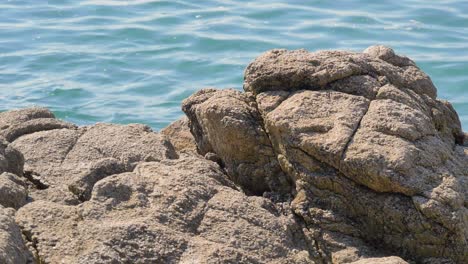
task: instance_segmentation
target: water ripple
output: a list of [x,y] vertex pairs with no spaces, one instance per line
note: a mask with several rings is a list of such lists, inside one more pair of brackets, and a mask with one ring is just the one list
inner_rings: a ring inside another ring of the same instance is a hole
[[359,51],[373,44],[391,45],[398,52],[414,58],[420,67],[430,75],[438,88],[440,97],[451,100],[459,113],[465,128],[468,127],[468,28],[468,2],[461,0],[424,1],[420,0],[394,1],[345,1],[260,0],[256,1],[238,0],[167,1],[161,0],[92,0],[70,1],[5,0],[0,5],[0,110],[36,105],[48,106],[60,117],[81,124],[90,124],[98,121],[124,123],[139,122],[148,124],[158,130],[181,115],[180,102],[196,90],[208,86],[241,88],[244,68],[253,59],[265,50],[276,48],[319,50],[326,49],[346,49]]

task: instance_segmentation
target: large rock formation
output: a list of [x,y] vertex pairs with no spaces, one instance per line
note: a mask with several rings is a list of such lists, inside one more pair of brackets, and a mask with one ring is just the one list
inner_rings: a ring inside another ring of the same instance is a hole
[[246,68],[244,91],[204,89],[185,100],[182,107],[187,116],[157,133],[142,124],[123,125],[103,124],[81,127],[59,120],[46,108],[32,108],[0,113],[0,263],[357,263],[403,264],[407,261],[419,263],[468,263],[468,219],[467,202],[468,148],[456,113],[449,103],[436,98],[436,89],[429,78],[408,58],[397,55],[389,48],[374,45],[361,53],[334,51],[318,52],[275,50],[263,54]]
[[[0,175],[0,196],[4,205],[19,209],[15,214],[13,209],[9,209],[8,217],[0,218],[0,239],[1,263],[29,263],[33,258],[39,263],[309,263],[322,257],[314,249],[314,244],[302,223],[290,211],[279,208],[269,199],[246,195],[233,183],[216,163],[205,159],[196,153],[195,139],[186,135],[189,130],[187,123],[176,122],[164,132],[174,141],[175,135],[181,135],[181,144],[176,144],[180,154],[176,153],[172,144],[165,136],[151,131],[148,127],[141,125],[126,125],[99,124],[88,127],[79,127],[69,124],[59,127],[40,125],[21,133],[15,131],[14,127],[24,127],[14,122],[42,123],[66,123],[54,119],[53,114],[43,108],[34,108],[0,113],[0,120],[4,120],[3,133],[18,135],[3,144],[20,158],[5,158],[11,166],[5,167],[5,171],[15,171],[18,175],[7,172]],[[37,118],[45,114],[49,119]],[[26,192],[24,181],[28,183]]]
[[[449,103],[436,99],[436,89],[429,78],[408,58],[396,55],[391,49],[377,45],[359,53],[332,51],[318,52],[275,50],[264,53],[246,68],[244,88],[247,92],[204,90],[185,100],[183,108],[190,119],[191,128],[201,152],[214,151],[225,165],[230,176],[243,187],[279,191],[265,182],[261,187],[261,179],[285,183],[282,174],[265,170],[275,163],[274,157],[295,187],[292,205],[294,212],[306,221],[310,230],[316,230],[316,240],[320,241],[330,259],[338,258],[351,247],[356,247],[356,254],[344,258],[355,258],[368,251],[362,244],[379,245],[381,249],[423,262],[453,261],[463,263],[468,261],[468,212],[466,207],[467,195],[467,149],[462,146],[464,137],[457,115]],[[259,171],[231,169],[252,163],[249,157],[258,157],[252,167],[264,169]]]

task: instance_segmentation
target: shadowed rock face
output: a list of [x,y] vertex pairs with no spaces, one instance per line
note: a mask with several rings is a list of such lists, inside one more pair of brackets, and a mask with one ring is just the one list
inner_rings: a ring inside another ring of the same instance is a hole
[[177,152],[190,152],[197,153],[197,148],[196,143],[194,138],[190,131],[190,128],[188,124],[189,121],[187,117],[184,117],[172,123],[161,131],[160,130],[161,134],[166,135],[169,139]]
[[[209,90],[201,91],[185,101],[183,109],[189,117],[191,126],[201,150],[209,146],[226,165],[245,163],[249,156],[258,156],[257,163],[266,164],[261,158],[265,156],[259,149],[273,148],[273,154],[282,170],[295,185],[295,198],[292,204],[295,213],[303,218],[311,230],[318,229],[317,239],[327,248],[330,258],[336,262],[351,261],[349,253],[340,260],[344,248],[356,245],[355,257],[366,251],[356,239],[371,245],[378,243],[382,248],[419,261],[438,261],[449,260],[461,263],[468,261],[468,212],[466,208],[467,188],[467,149],[462,146],[464,137],[457,114],[449,103],[436,99],[436,90],[430,79],[408,58],[396,55],[390,48],[375,45],[360,53],[325,51],[318,52],[275,50],[263,54],[246,68],[244,86],[245,94],[233,92]],[[255,179],[269,179],[277,177],[276,181],[284,183],[282,173],[255,173],[243,172],[228,169],[227,173],[244,188],[249,189],[261,182]],[[253,145],[246,135],[253,129],[243,123],[258,124],[262,140]],[[244,153],[232,150],[237,156],[212,146],[234,146],[257,146]],[[224,127],[235,127],[227,120],[236,120],[237,126],[228,133],[211,128]],[[240,111],[246,103],[250,108],[248,117]],[[264,189],[276,189],[264,182]],[[244,96],[243,103],[234,100]],[[212,112],[220,113],[214,119]],[[238,181],[240,173],[244,180]]]
[[436,90],[430,79],[410,59],[395,54],[389,47],[373,46],[360,53],[337,51],[318,52],[275,50],[263,54],[246,68],[244,91],[203,89],[184,101],[182,107],[187,116],[157,133],[143,125],[98,124],[81,128],[58,119],[46,108],[31,108],[0,113],[0,263],[345,263],[404,264],[404,259],[427,264],[468,262],[467,159],[468,150],[457,114],[449,103],[436,99]]
[[14,220],[14,215],[15,211],[11,208],[5,208],[0,204],[0,263],[10,264],[23,263],[32,263],[33,259],[31,254],[25,245],[19,228],[16,224]]
[[263,127],[262,121],[253,98],[246,94],[233,90],[225,90],[219,91],[212,89],[207,89],[196,93],[183,102],[183,109],[191,120],[191,130],[197,142],[200,154],[215,153],[220,157],[227,172],[233,179],[237,183],[253,194],[260,194],[273,188],[279,189],[287,183],[277,160],[269,139]]
[[16,148],[12,147],[10,143],[0,136],[0,173],[7,172],[13,173],[18,175],[22,175],[23,171],[24,161],[23,155]]

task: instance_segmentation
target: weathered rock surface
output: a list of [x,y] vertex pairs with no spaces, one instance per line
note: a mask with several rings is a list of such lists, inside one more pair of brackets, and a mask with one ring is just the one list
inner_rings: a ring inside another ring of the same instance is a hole
[[0,173],[7,172],[13,173],[18,175],[22,175],[23,171],[24,161],[23,155],[10,144],[10,143],[0,136]]
[[307,243],[306,236],[291,216],[282,216],[270,201],[264,198],[246,196],[237,190],[216,164],[199,157],[192,156],[158,162],[141,163],[132,173],[117,174],[100,181],[95,186],[90,200],[77,206],[70,206],[44,201],[34,202],[20,209],[17,215],[17,221],[34,242],[39,259],[45,263],[124,263],[313,263],[309,261],[312,245]]
[[31,254],[24,243],[19,227],[16,224],[14,220],[14,210],[10,208],[5,208],[0,205],[0,263],[5,264],[13,264],[32,263],[33,259]]
[[[338,51],[324,51],[318,52],[275,50],[263,54],[247,67],[244,86],[246,94],[225,91],[207,90],[198,92],[184,102],[183,109],[188,116],[199,147],[208,146],[225,164],[241,164],[245,162],[244,156],[235,156],[214,146],[251,146],[247,153],[260,160],[265,156],[261,150],[273,148],[267,156],[276,158],[281,168],[295,185],[293,211],[305,220],[311,230],[317,230],[316,239],[321,242],[331,260],[335,262],[357,261],[349,257],[350,247],[357,249],[354,258],[367,252],[366,245],[378,244],[380,248],[417,261],[436,263],[443,261],[463,263],[468,261],[468,222],[467,200],[468,174],[467,151],[463,146],[464,136],[456,113],[448,102],[436,99],[436,89],[429,78],[408,58],[397,55],[388,47],[374,46],[361,53]],[[247,135],[255,129],[244,124],[257,124],[262,140],[250,139]],[[245,188],[251,188],[247,181],[236,178],[235,171],[226,170],[233,180]],[[273,177],[264,171],[250,173],[252,180]],[[238,110],[244,108],[247,100],[249,107],[249,116]],[[226,120],[235,120],[235,124],[241,124],[234,127]],[[256,181],[266,189],[268,184]],[[229,134],[221,128],[230,127]],[[248,179],[249,173],[245,172],[243,178]],[[234,98],[249,98],[242,101]]]
[[17,209],[26,204],[27,200],[27,192],[26,185],[23,180],[14,174],[5,172],[5,173],[0,174],[0,205],[4,207],[9,207]]
[[137,124],[126,125],[102,124],[79,128],[74,125],[55,119],[51,112],[41,107],[0,113],[0,133],[11,140],[11,147],[20,151],[24,156],[25,163],[24,168],[25,174],[36,187],[31,189],[30,194],[33,200],[46,200],[69,204],[77,204],[81,201],[89,199],[93,185],[102,178],[113,174],[130,171],[141,161],[157,161],[168,158],[176,158],[177,154],[168,140],[162,135],[152,132],[149,127]]
[[196,93],[183,102],[183,109],[190,119],[191,130],[196,140],[200,154],[215,153],[222,158],[223,164],[228,174],[239,184],[252,193],[259,194],[271,189],[277,190],[282,186],[287,185],[286,177],[284,177],[270,142],[261,122],[260,116],[255,106],[255,101],[249,95],[233,90],[222,90],[206,89]]
[[[358,76],[366,75],[376,78],[382,82],[389,82],[399,87],[405,87],[419,94],[423,94],[435,99],[437,92],[430,78],[416,67],[410,59],[397,55],[389,48],[381,46],[371,46],[362,53],[357,53],[342,51],[321,51],[312,53],[305,50],[288,51],[284,50],[272,50],[260,56],[246,68],[245,75],[244,90],[257,94],[268,91],[294,91],[315,88],[316,90],[323,89],[334,82]],[[364,85],[365,89],[352,89],[344,87],[338,88],[344,92],[355,90],[363,96],[368,97],[375,94],[375,90]]]
[[371,263],[394,264],[413,263],[468,263],[468,158],[467,135],[462,132],[458,116],[450,103],[436,98],[437,92],[429,77],[420,70],[413,61],[384,46],[373,46],[360,53],[340,51],[322,51],[318,52],[275,50],[263,54],[246,68],[244,91],[203,89],[184,101],[182,107],[187,116],[157,133],[142,124],[123,125],[103,124],[81,127],[56,119],[46,108],[33,108],[0,113],[0,263],[174,263]]
[[353,264],[406,264],[407,262],[402,259],[398,257],[386,257],[382,258],[374,258],[364,259],[354,262],[350,263]]

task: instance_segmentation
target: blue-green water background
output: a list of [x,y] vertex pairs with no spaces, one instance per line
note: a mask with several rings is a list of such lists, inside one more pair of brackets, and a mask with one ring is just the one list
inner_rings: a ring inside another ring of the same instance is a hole
[[247,64],[262,52],[272,48],[305,49],[344,49],[360,51],[372,44],[390,45],[399,53],[410,56],[431,76],[439,91],[439,97],[450,100],[458,111],[464,127],[468,129],[468,0],[436,1],[421,0],[401,1],[344,1],[268,0],[250,1],[240,0],[214,1],[88,0],[0,0],[0,111],[33,105],[48,106],[59,117],[80,124],[100,122],[132,123],[137,122],[147,124],[158,130],[181,116],[180,102],[195,91],[207,86],[242,88],[243,71]]

